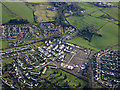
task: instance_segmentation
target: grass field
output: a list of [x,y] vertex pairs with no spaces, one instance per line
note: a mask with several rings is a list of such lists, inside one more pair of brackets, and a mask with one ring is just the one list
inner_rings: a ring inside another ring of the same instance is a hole
[[4,61],[0,61],[0,64],[7,64],[13,62],[13,59],[12,58]]
[[100,49],[95,48],[91,46],[90,46],[88,41],[80,37],[76,37],[70,40],[65,41],[67,42],[77,44],[77,45],[82,46],[86,48],[90,48],[95,50],[98,51]]
[[82,8],[83,8],[87,11],[85,12],[89,14],[98,10],[102,8],[100,7],[98,7],[93,5],[89,3],[80,2],[79,6]]
[[87,23],[81,20],[82,19],[84,18],[82,17],[77,16],[73,16],[68,18],[67,17],[67,21],[72,25],[76,27],[81,30],[82,29],[87,27],[89,25]]
[[99,49],[103,49],[109,47],[107,46],[112,46],[113,44],[117,44],[118,42],[118,26],[112,23],[108,23],[98,32],[103,36],[101,37],[96,37],[98,36],[93,37],[91,44],[95,47]]
[[[88,84],[86,82],[82,80],[77,78],[77,77],[74,76],[59,69],[55,70],[57,69],[48,69],[44,75],[41,76],[44,76],[48,78],[50,82],[55,83],[55,84],[61,86],[62,88],[67,81],[69,85],[75,88],[76,87],[79,85],[80,82],[81,86],[81,87],[78,88],[83,88]],[[65,80],[64,77],[66,73],[67,78]],[[55,71],[59,73],[54,74]],[[62,74],[62,75],[59,74],[63,73]]]
[[6,23],[11,19],[17,19],[17,17],[11,13],[10,13],[6,7],[2,5],[2,23]]
[[[55,10],[53,11],[47,10],[47,7],[51,7],[52,9],[52,7],[49,3],[45,2],[47,3],[40,3],[40,4],[35,6],[33,10],[34,10],[34,13],[37,18],[37,22],[43,22],[54,21],[54,17],[57,15],[57,11]],[[32,6],[31,7],[32,9]]]
[[108,47],[109,46],[111,46],[118,43],[118,37],[119,39],[118,34],[118,26],[114,24],[109,22],[110,23],[108,23],[103,27],[102,27],[98,33],[102,35],[102,37],[94,36],[92,39],[91,43],[90,43],[86,40],[84,40],[84,39],[80,37],[76,37],[70,40],[65,41],[68,42],[76,44],[80,46],[83,46],[84,47],[93,49],[97,51],[101,49],[104,49]]
[[8,42],[0,42],[0,49],[8,48]]
[[105,14],[105,13],[99,10],[95,12],[91,14],[91,15],[95,17],[99,17]]
[[[3,3],[9,10],[10,11],[6,11],[6,8],[2,16],[4,16],[4,14],[8,12],[10,14],[10,12],[13,16],[11,17],[16,17],[16,16],[20,18],[28,20],[31,24],[32,23],[34,22],[33,12],[32,9],[28,8],[25,3],[21,2],[3,2]],[[4,18],[5,18],[7,17],[3,17],[3,21],[4,23]],[[10,15],[8,15],[8,17],[10,17]],[[9,19],[11,18],[7,18]],[[4,9],[4,8],[3,7],[3,9]]]
[[90,25],[92,25],[97,29],[99,29],[107,23],[107,21],[97,18],[90,16],[89,16],[84,19],[82,20],[84,21]]
[[119,10],[117,7],[111,7],[113,8],[109,8],[103,9],[104,12],[108,14],[112,17],[116,19],[117,21],[118,19],[118,12],[120,12],[120,8]]

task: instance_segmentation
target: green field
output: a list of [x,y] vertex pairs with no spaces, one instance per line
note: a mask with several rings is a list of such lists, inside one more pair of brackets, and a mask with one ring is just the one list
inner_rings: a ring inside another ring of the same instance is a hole
[[82,20],[84,21],[90,25],[92,25],[97,29],[99,29],[107,23],[107,21],[97,18],[90,16],[89,16],[84,19]]
[[89,25],[87,23],[81,20],[82,19],[85,17],[73,16],[68,18],[67,17],[67,21],[72,25],[76,27],[81,30],[82,29],[87,27]]
[[[3,22],[6,22],[11,19],[14,18],[19,17],[16,19],[20,18],[21,19],[25,19],[29,21],[31,23],[35,22],[34,21],[33,12],[30,8],[27,7],[25,3],[21,2],[4,2],[2,3],[6,6],[4,7],[8,7],[6,8],[3,7],[3,13],[2,14],[3,18]],[[6,15],[8,12],[8,16]],[[7,16],[4,16],[5,15]],[[7,18],[9,19],[6,19]]]
[[89,45],[91,44],[86,40],[80,37],[76,37],[70,40],[65,41],[67,42],[77,44],[77,45],[82,46],[86,48],[90,48],[95,50],[98,51],[100,49],[95,48]]
[[109,8],[103,9],[104,12],[108,14],[113,18],[117,20],[118,20],[118,12],[120,12],[120,9],[116,8],[118,7],[111,7],[113,8]]
[[[56,17],[57,13],[57,11],[56,10],[52,11],[51,10],[47,10],[47,6],[48,7],[54,8],[48,3],[40,3],[40,4],[35,6],[33,10],[34,10],[34,13],[37,18],[36,19],[37,22],[43,22],[54,21],[54,17]],[[31,8],[33,7],[31,6],[30,6]]]
[[2,6],[2,23],[6,23],[12,19],[17,19],[17,18],[14,14],[10,13],[6,7],[4,6]]
[[0,42],[0,49],[8,48],[8,42]]
[[92,4],[88,3],[80,2],[79,6],[82,8],[83,8],[87,11],[85,12],[89,14],[98,10],[102,8],[100,7],[95,6]]
[[98,36],[93,37],[91,44],[95,47],[99,49],[103,49],[109,47],[107,46],[112,46],[113,44],[117,44],[118,42],[118,26],[112,23],[108,23],[101,29],[100,29],[99,33],[103,36],[101,37],[96,37]]
[[11,59],[6,60],[4,61],[0,61],[0,64],[6,64],[14,62],[13,61],[12,57]]
[[[76,87],[80,84],[79,83],[82,85],[78,88],[83,88],[88,84],[86,82],[74,76],[59,69],[55,70],[57,69],[48,69],[44,75],[41,75],[47,77],[48,80],[49,78],[49,81],[53,83],[62,87],[63,87],[66,82],[68,82],[69,85],[75,88]],[[65,80],[64,77],[66,73],[67,78]],[[54,72],[59,72],[55,74]],[[62,75],[59,74],[63,73],[62,74]]]
[[91,15],[95,17],[99,17],[105,14],[105,13],[99,10],[95,12],[91,14]]
[[80,37],[76,37],[70,40],[65,41],[68,42],[76,44],[80,46],[87,47],[85,48],[90,48],[96,50],[104,49],[108,47],[109,46],[111,46],[118,43],[118,26],[114,24],[109,22],[110,23],[107,23],[103,28],[102,27],[98,33],[102,35],[102,37],[94,36],[92,39],[91,43],[90,43],[86,40],[84,40],[84,39]]

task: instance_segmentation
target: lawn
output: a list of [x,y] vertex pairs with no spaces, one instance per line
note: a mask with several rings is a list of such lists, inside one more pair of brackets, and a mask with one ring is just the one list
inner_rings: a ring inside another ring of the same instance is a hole
[[108,46],[112,46],[113,44],[117,44],[118,42],[118,26],[114,24],[109,22],[110,23],[107,23],[103,28],[102,27],[98,33],[99,33],[103,36],[102,37],[98,37],[98,36],[93,37],[91,44],[92,45],[97,48],[100,49],[104,49],[108,47]]
[[81,30],[87,27],[89,25],[87,23],[81,20],[82,19],[85,17],[76,16],[72,16],[72,17],[67,18],[67,21],[72,25],[76,27]]
[[84,19],[82,20],[84,21],[90,25],[92,25],[97,29],[99,29],[107,23],[107,21],[106,21],[95,17],[89,16]]
[[[31,24],[32,23],[34,22],[33,11],[32,9],[28,8],[26,4],[22,2],[4,2],[3,4],[8,8],[10,13],[14,14],[16,16],[20,17],[20,18],[28,20]],[[3,15],[4,17],[4,12]]]
[[8,48],[8,42],[0,42],[0,49],[3,49]]

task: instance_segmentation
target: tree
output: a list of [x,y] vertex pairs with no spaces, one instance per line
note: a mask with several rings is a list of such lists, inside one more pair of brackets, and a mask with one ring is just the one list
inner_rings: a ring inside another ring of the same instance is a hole
[[61,71],[60,76],[62,76],[62,72]]
[[65,73],[64,79],[68,78],[67,77]]
[[78,87],[81,87],[81,83],[79,83]]

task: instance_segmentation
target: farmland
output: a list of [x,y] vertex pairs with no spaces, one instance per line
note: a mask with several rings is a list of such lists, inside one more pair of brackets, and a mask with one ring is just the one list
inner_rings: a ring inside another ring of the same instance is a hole
[[[118,20],[118,9],[117,7],[105,8],[103,10],[103,7],[99,7],[92,5],[94,4],[86,3],[80,3],[79,5],[80,7],[85,9],[87,14],[84,14],[86,15],[79,17],[81,16],[72,16],[67,18],[67,21],[72,25],[76,27],[80,30],[84,30],[85,27],[90,26],[95,26],[93,27],[99,30],[96,32],[102,35],[102,37],[97,36],[93,36],[91,42],[87,42],[89,41],[82,39],[81,37],[77,37],[70,39],[72,40],[68,40],[65,42],[70,42],[84,47],[89,48],[96,50],[104,49],[108,47],[109,46],[111,46],[118,43],[118,21],[115,21],[108,18],[104,18],[100,17],[100,16],[108,14],[111,17],[117,20]],[[118,4],[116,3],[112,3],[116,5]]]
[[82,17],[77,16],[74,16],[67,18],[67,21],[74,26],[81,30],[82,29],[87,27],[89,25],[87,23],[81,20],[82,19],[84,18]]
[[91,14],[91,15],[95,17],[99,17],[105,14],[105,13],[99,10],[95,12]]
[[[2,17],[3,16],[3,22],[6,22],[12,18],[13,20],[13,18],[17,19],[15,18],[16,16],[18,20],[19,17],[19,19],[23,19],[27,20],[31,23],[35,22],[34,21],[33,12],[30,8],[27,7],[25,3],[21,2],[5,2],[2,4],[6,7],[3,7],[3,13]],[[5,15],[7,14],[5,13],[9,13],[8,16],[9,17],[5,16],[3,15]],[[9,19],[5,19],[6,17]]]
[[103,49],[107,47],[108,46],[112,46],[114,44],[118,43],[118,26],[112,23],[107,23],[104,27],[100,29],[99,33],[103,36],[101,37],[96,37],[98,36],[93,37],[92,42],[91,42],[93,46],[94,46],[99,49]]
[[6,23],[11,19],[16,19],[17,17],[8,11],[8,9],[4,6],[2,6],[2,23]]
[[100,9],[101,9],[101,8],[93,5],[89,3],[86,3],[80,2],[79,6],[82,8],[83,8],[87,11],[85,12],[89,14],[94,12]]
[[117,20],[118,20],[118,12],[120,12],[120,9],[119,9],[115,7],[111,8],[107,8],[103,10],[104,12],[108,14],[113,18]]
[[84,21],[90,25],[92,25],[97,29],[99,29],[103,26],[105,26],[103,25],[107,23],[107,21],[97,18],[90,16],[89,16],[84,19],[82,20]]
[[100,50],[89,45],[91,44],[86,40],[82,39],[84,38],[79,37],[75,37],[75,38],[70,39],[72,40],[67,40],[66,42],[77,44],[77,45],[82,46],[86,48],[90,48],[96,50],[96,51]]
[[104,49],[108,47],[109,46],[111,46],[118,43],[118,26],[112,23],[107,23],[103,28],[102,27],[98,33],[102,35],[102,37],[95,36],[92,38],[92,42],[90,43],[86,40],[85,40],[80,37],[76,37],[70,40],[65,41],[67,42],[74,43],[75,44],[86,47],[86,48],[90,48],[96,50]]

